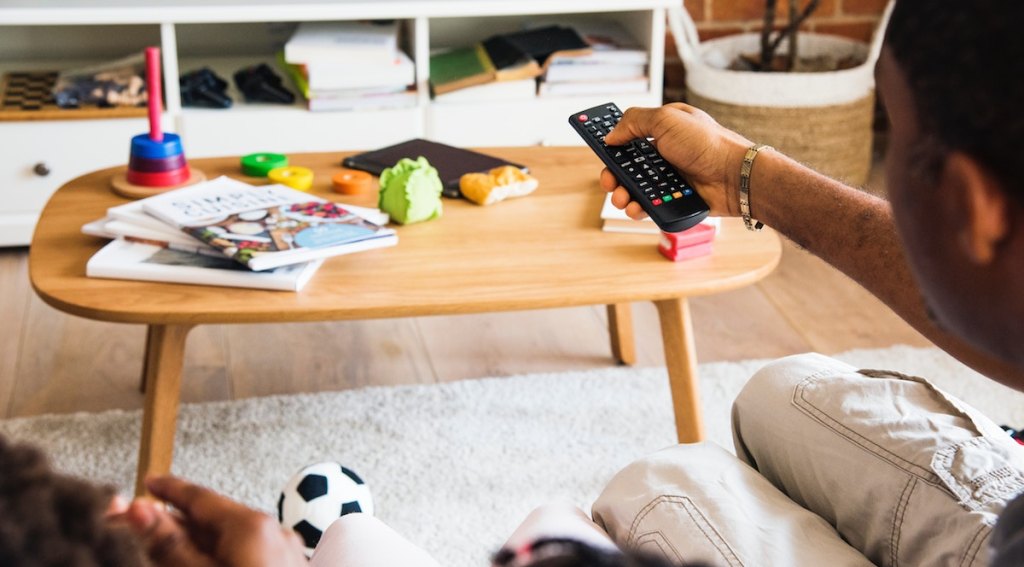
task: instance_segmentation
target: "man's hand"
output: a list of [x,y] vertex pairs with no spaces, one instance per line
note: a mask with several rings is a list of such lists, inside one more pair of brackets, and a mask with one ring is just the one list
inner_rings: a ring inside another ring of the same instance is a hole
[[284,530],[274,519],[205,488],[170,476],[147,479],[147,487],[154,496],[175,507],[173,513],[152,500],[136,499],[121,516],[140,538],[154,566],[223,567],[308,567],[299,538],[292,532]]
[[[684,103],[674,103],[658,108],[631,108],[625,111],[621,120],[604,140],[609,145],[623,145],[637,138],[653,138],[653,144],[661,155],[678,170],[696,189],[709,206],[713,216],[739,216],[738,179],[743,156],[752,143],[744,137],[721,126],[706,113]],[[603,188],[613,193],[612,201],[615,206],[626,211],[630,217],[638,219],[647,216],[636,202],[632,202],[628,193],[608,169],[601,172],[600,182]]]

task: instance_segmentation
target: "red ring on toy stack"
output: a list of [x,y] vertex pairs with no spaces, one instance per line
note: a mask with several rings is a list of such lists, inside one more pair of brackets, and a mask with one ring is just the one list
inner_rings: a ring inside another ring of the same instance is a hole
[[141,172],[130,169],[127,171],[126,179],[130,184],[152,187],[167,187],[182,184],[189,180],[190,174],[189,166],[185,166],[174,170],[162,172]]

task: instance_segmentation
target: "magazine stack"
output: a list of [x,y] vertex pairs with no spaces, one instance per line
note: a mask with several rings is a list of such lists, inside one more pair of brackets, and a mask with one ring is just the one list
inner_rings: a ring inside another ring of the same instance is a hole
[[93,256],[87,264],[87,275],[93,277],[298,291],[311,279],[325,258],[397,245],[397,234],[384,226],[389,219],[378,210],[339,204],[281,185],[253,186],[224,176],[213,180],[111,208],[105,217],[82,227],[83,233],[114,239]]

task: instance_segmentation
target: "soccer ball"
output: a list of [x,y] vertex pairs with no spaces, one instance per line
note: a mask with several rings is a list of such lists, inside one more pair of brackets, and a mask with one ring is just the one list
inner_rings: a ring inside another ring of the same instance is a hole
[[353,471],[335,462],[325,462],[311,465],[302,469],[289,480],[282,491],[278,503],[278,519],[283,526],[294,531],[302,538],[309,556],[329,526],[341,516],[352,513],[373,514],[373,501],[368,488],[362,479]]

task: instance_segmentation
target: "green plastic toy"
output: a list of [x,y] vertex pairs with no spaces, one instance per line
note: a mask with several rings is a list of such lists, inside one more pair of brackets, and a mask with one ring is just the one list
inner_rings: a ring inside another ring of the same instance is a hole
[[379,208],[389,214],[392,221],[402,224],[410,224],[438,218],[442,215],[442,205],[441,201],[442,185],[438,172],[422,155],[415,160],[403,158],[394,166],[383,171],[380,176]]

